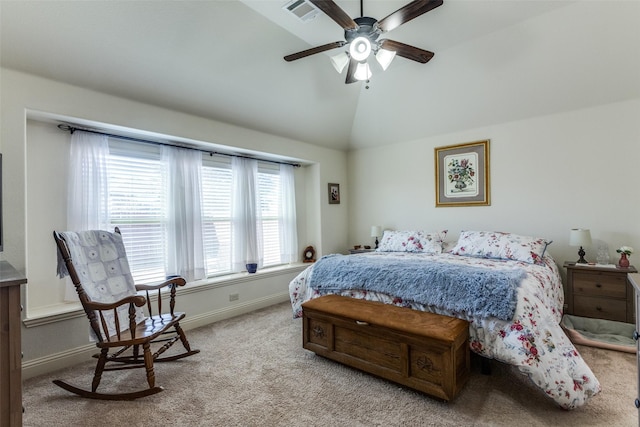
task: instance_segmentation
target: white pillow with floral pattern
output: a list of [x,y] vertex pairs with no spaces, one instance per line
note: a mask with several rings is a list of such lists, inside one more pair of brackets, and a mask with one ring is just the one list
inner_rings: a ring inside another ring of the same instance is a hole
[[521,261],[533,264],[541,262],[547,247],[552,242],[545,239],[519,235],[511,233],[490,231],[462,231],[456,245],[452,251],[451,254],[497,259],[514,260]]
[[447,230],[436,232],[412,231],[399,231],[385,230],[384,232],[377,251],[382,252],[416,252],[432,254],[438,254],[442,253],[442,245],[446,236]]

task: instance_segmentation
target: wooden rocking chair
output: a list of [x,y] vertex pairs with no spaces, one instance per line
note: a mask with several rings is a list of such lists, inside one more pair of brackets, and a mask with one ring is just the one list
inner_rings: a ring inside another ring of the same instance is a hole
[[[192,350],[179,322],[185,317],[185,313],[174,311],[177,287],[186,285],[185,278],[174,277],[158,285],[135,285],[130,273],[120,231],[117,227],[114,233],[104,231],[58,232],[53,233],[58,248],[59,258],[58,272],[61,278],[68,273],[74,285],[90,324],[90,333],[101,353],[94,355],[98,360],[90,390],[79,388],[57,379],[53,383],[68,391],[87,398],[111,400],[131,400],[161,392],[164,388],[155,385],[154,362],[172,361],[196,354],[201,350]],[[145,367],[148,388],[133,392],[117,393],[97,393],[103,372]],[[159,357],[179,340],[186,351],[175,355]],[[161,289],[169,287],[169,313],[162,313],[162,296]],[[157,293],[157,304],[151,304],[150,291]],[[138,290],[146,292],[146,297],[137,294]],[[148,312],[145,317],[142,307],[146,305]],[[157,314],[152,311],[155,306]]]

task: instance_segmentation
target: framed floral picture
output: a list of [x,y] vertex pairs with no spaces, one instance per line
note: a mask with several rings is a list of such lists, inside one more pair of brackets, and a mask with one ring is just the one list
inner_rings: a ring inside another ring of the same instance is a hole
[[335,183],[329,183],[328,186],[328,198],[329,204],[340,204],[340,188],[339,184]]
[[461,206],[490,206],[489,167],[489,140],[474,142],[435,148],[436,202],[436,207]]

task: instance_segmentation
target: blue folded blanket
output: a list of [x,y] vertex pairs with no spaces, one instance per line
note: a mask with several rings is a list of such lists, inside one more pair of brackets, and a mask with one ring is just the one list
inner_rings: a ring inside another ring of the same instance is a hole
[[350,256],[336,254],[323,257],[314,264],[309,280],[309,286],[322,294],[340,293],[345,290],[357,290],[378,292],[428,306],[465,313],[472,317],[494,317],[504,320],[512,319],[516,309],[518,288],[527,273],[521,269],[494,269],[422,260],[406,259],[390,259],[386,257]]

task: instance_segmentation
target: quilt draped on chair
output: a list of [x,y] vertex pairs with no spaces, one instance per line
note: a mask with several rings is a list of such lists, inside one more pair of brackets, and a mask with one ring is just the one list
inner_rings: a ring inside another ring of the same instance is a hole
[[[96,302],[109,303],[115,302],[127,296],[136,295],[136,289],[129,267],[121,234],[98,230],[90,230],[79,232],[61,232],[68,248],[74,266],[85,291],[92,301]],[[119,308],[117,312],[121,331],[129,328],[128,305]],[[109,337],[116,333],[114,312],[104,312]],[[58,259],[58,276],[62,278],[68,275],[67,267],[59,254]],[[146,318],[141,308],[136,307],[136,323],[142,322]],[[95,340],[93,332],[90,337]]]

